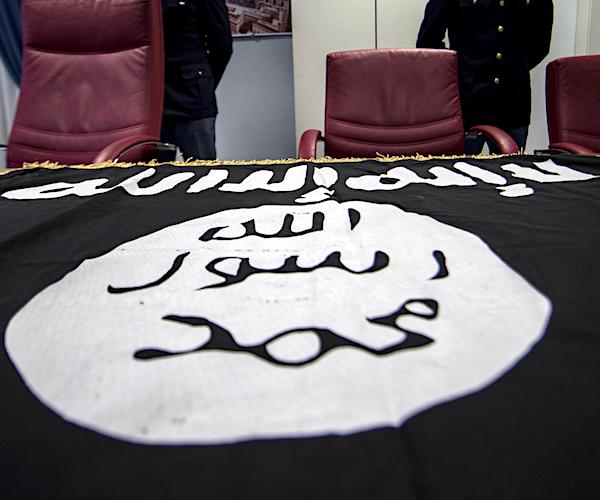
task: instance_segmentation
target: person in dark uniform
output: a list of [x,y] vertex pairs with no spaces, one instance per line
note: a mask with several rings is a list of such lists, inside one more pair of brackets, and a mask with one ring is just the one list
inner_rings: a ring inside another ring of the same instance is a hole
[[161,133],[161,140],[178,146],[184,158],[209,159],[216,159],[215,138],[215,125],[217,110],[215,91],[223,75],[232,54],[232,39],[227,8],[225,0],[162,0],[165,56],[165,80],[164,109]]
[[[540,63],[549,51],[553,19],[553,0],[429,0],[420,29],[417,42],[417,48],[445,48],[444,38],[447,30],[451,49],[457,51],[460,94],[465,129],[482,124],[494,125],[504,130],[513,137],[521,149],[525,148],[530,120],[531,104],[530,70]],[[481,137],[467,137],[465,148],[467,154],[481,153],[485,140]]]

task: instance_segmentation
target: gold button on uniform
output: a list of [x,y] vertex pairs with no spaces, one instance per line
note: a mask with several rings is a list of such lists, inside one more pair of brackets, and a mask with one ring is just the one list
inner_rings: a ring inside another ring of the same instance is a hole
[[497,30],[500,34],[501,33],[504,31],[504,28],[501,24],[500,26],[498,26]]
[[494,79],[494,84],[498,85],[500,83],[500,79],[497,77],[495,78]]
[[499,7],[504,7],[505,3],[505,2],[504,0],[500,0],[499,5],[501,6]]
[[496,59],[498,60],[502,59],[503,55],[501,52],[498,52],[496,55]]

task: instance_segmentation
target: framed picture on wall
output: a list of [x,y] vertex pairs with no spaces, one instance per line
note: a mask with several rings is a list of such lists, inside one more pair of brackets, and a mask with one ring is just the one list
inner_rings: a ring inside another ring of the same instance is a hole
[[230,23],[233,36],[250,36],[271,35],[290,34],[292,30],[291,27],[291,0],[226,0],[228,6]]

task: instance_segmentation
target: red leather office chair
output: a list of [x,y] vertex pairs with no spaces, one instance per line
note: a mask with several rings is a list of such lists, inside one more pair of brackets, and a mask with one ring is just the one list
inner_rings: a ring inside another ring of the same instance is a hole
[[160,0],[21,0],[23,31],[23,67],[20,94],[12,131],[8,142],[7,161],[9,167],[18,167],[24,162],[51,161],[63,164],[85,164],[113,159],[134,145],[159,139],[163,100],[163,58],[162,13]]
[[[374,157],[378,155],[451,154],[463,154],[465,137],[459,96],[456,52],[448,50],[416,49],[371,49],[330,53],[327,57],[326,73],[325,134],[313,129],[304,132],[300,140],[298,158],[308,159],[316,157],[317,140],[324,139],[324,155],[334,157]],[[503,131],[491,126],[473,127],[472,132],[482,133],[494,141],[502,153],[515,153],[519,150],[513,139]]]
[[550,149],[557,149],[578,154],[591,154],[600,153],[600,55],[591,55],[560,58],[552,61],[546,66],[546,107]]

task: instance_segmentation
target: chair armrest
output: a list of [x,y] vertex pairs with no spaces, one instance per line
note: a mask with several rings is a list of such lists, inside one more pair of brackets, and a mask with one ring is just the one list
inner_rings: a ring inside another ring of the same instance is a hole
[[598,153],[584,146],[578,144],[565,142],[559,142],[557,143],[553,143],[549,145],[549,148],[563,151],[568,153],[586,155],[594,155]]
[[165,149],[170,149],[175,150],[175,146],[170,144],[161,142],[157,137],[148,135],[134,135],[136,136],[127,137],[114,142],[106,146],[98,153],[94,159],[94,163],[100,163],[117,160],[126,152],[140,146],[149,145],[155,145],[164,146]]
[[304,131],[300,139],[298,149],[298,158],[307,160],[316,158],[317,154],[317,143],[319,140],[323,140],[323,138],[320,131],[315,129],[311,129]]
[[483,134],[489,139],[494,142],[498,150],[502,154],[515,154],[519,153],[519,147],[511,136],[497,127],[489,125],[478,125],[470,128],[469,132],[474,132]]

